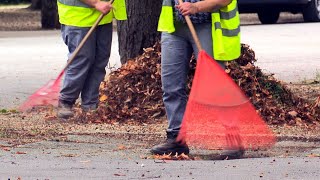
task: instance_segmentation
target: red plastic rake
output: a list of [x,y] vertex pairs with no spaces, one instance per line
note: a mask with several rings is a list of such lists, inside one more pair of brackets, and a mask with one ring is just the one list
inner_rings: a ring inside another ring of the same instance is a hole
[[239,87],[221,67],[207,54],[201,50],[198,57],[196,70],[191,91],[189,97],[186,110],[178,139],[185,140],[191,145],[201,148],[210,149],[257,149],[263,147],[269,147],[273,145],[275,141],[274,135],[258,114],[249,100],[243,93]]
[[83,38],[78,47],[77,47],[65,66],[56,79],[50,81],[30,96],[29,97],[19,108],[20,111],[25,111],[35,106],[48,105],[50,105],[57,106],[59,97],[59,93],[61,84],[61,80],[65,71],[67,68],[75,58],[89,37],[96,28],[104,16],[102,13],[98,18],[94,24],[90,29],[84,38]]
[[[220,67],[218,63],[209,56],[202,48],[189,16],[185,16],[186,21],[199,50],[196,70],[193,82],[182,124],[178,138],[178,140],[186,141],[189,145],[206,149],[257,149],[263,147],[270,147],[276,142],[273,134],[266,124],[257,113],[255,109],[248,99],[243,93],[239,87],[224,70]],[[179,0],[180,5],[183,0]]]

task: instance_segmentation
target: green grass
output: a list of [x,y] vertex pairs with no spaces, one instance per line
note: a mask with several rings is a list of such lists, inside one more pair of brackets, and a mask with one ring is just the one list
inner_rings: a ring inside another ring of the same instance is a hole
[[1,114],[8,113],[8,110],[4,109],[1,109],[0,112]]
[[309,79],[303,78],[305,79],[301,80],[301,83],[306,84],[316,84],[320,83],[320,71],[318,70],[317,69],[314,77],[315,78]]
[[320,72],[317,70],[315,77],[315,81],[320,81]]
[[0,114],[4,114],[13,113],[18,113],[18,110],[14,109],[9,109],[11,110],[5,109],[0,109]]

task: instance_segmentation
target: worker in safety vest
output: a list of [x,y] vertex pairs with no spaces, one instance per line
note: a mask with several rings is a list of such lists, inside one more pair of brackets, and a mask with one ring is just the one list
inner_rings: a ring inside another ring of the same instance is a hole
[[[222,68],[225,68],[224,62],[233,60],[238,58],[241,52],[240,35],[240,23],[237,5],[237,0],[185,0],[180,6],[177,0],[163,0],[163,4],[157,30],[162,31],[161,42],[161,47],[162,51],[161,58],[161,73],[163,93],[163,100],[165,107],[168,120],[167,139],[165,143],[155,146],[151,149],[151,153],[156,154],[189,154],[189,148],[185,142],[176,141],[182,122],[188,98],[186,90],[190,59],[193,52],[197,58],[198,50],[183,16],[188,15],[193,23],[203,49],[216,60]],[[243,151],[237,150],[235,151],[228,151],[229,155],[235,155],[236,156],[243,155]]]
[[125,3],[125,0],[115,0],[111,5],[111,2],[99,0],[57,0],[58,7],[59,19],[61,26],[62,37],[65,43],[68,47],[69,55],[68,53],[69,58],[84,37],[102,13],[105,15],[95,30],[87,40],[76,57],[68,67],[66,71],[63,86],[60,92],[57,117],[67,119],[73,116],[72,106],[74,105],[80,94],[81,94],[81,106],[84,111],[92,110],[96,109],[99,101],[99,87],[104,78],[106,73],[105,68],[108,63],[110,55],[113,29],[112,24],[113,18],[120,20],[126,20],[127,18]]

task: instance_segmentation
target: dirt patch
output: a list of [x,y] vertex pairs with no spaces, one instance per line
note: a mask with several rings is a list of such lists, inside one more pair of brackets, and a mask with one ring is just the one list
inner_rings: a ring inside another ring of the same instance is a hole
[[0,139],[9,141],[13,144],[22,144],[39,141],[72,134],[77,135],[95,135],[114,134],[120,136],[118,137],[125,136],[129,134],[133,135],[150,136],[146,139],[157,137],[164,136],[166,127],[166,123],[164,119],[148,123],[133,123],[135,122],[119,123],[115,122],[106,124],[107,123],[83,123],[68,121],[70,122],[59,120],[48,115],[49,112],[41,113],[35,112],[23,114],[21,113],[0,113]]
[[[144,152],[155,144],[162,142],[165,136],[165,131],[167,124],[165,118],[156,122],[146,124],[122,123],[105,124],[103,123],[93,124],[83,124],[75,122],[64,122],[51,119],[45,114],[39,114],[33,113],[24,115],[16,113],[8,113],[6,114],[0,114],[0,149],[5,150],[9,148],[20,147],[19,145],[45,141],[53,142],[88,143],[93,144],[102,142],[98,141],[102,139],[106,141],[110,138],[117,146],[120,142],[119,149],[127,147],[140,155]],[[298,155],[319,145],[313,143],[319,142],[320,134],[320,126],[286,126],[270,126],[277,137],[278,141],[275,147],[271,149],[262,149],[258,151],[248,151],[247,157],[260,157],[287,156]],[[213,159],[217,157],[212,156],[212,152],[193,149],[193,155],[201,158],[199,159]],[[89,142],[84,140],[85,137],[91,137],[92,141]],[[306,147],[300,145],[303,142],[307,142]],[[153,158],[157,159],[157,157],[143,157],[146,158]],[[75,140],[69,137],[77,137]],[[285,144],[287,142],[290,144]]]
[[310,82],[300,83],[286,83],[285,85],[295,94],[299,97],[306,99],[312,102],[316,100],[317,96],[318,98],[320,94],[320,82],[316,80],[314,80]]
[[0,31],[23,31],[40,30],[41,28],[41,18],[40,11],[35,11],[28,8],[28,5],[23,5],[19,6],[11,6],[5,7],[7,6],[0,7]]

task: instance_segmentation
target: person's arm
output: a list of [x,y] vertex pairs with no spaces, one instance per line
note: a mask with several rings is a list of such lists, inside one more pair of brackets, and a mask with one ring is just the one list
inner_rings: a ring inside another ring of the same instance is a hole
[[98,0],[81,0],[81,1],[90,6],[93,7],[99,11],[104,14],[107,14],[112,8],[112,4],[109,2]]
[[186,2],[185,2],[176,6],[184,16],[186,15],[195,14],[201,12],[211,12],[216,9],[226,6],[232,2],[232,0],[205,0],[194,3]]

